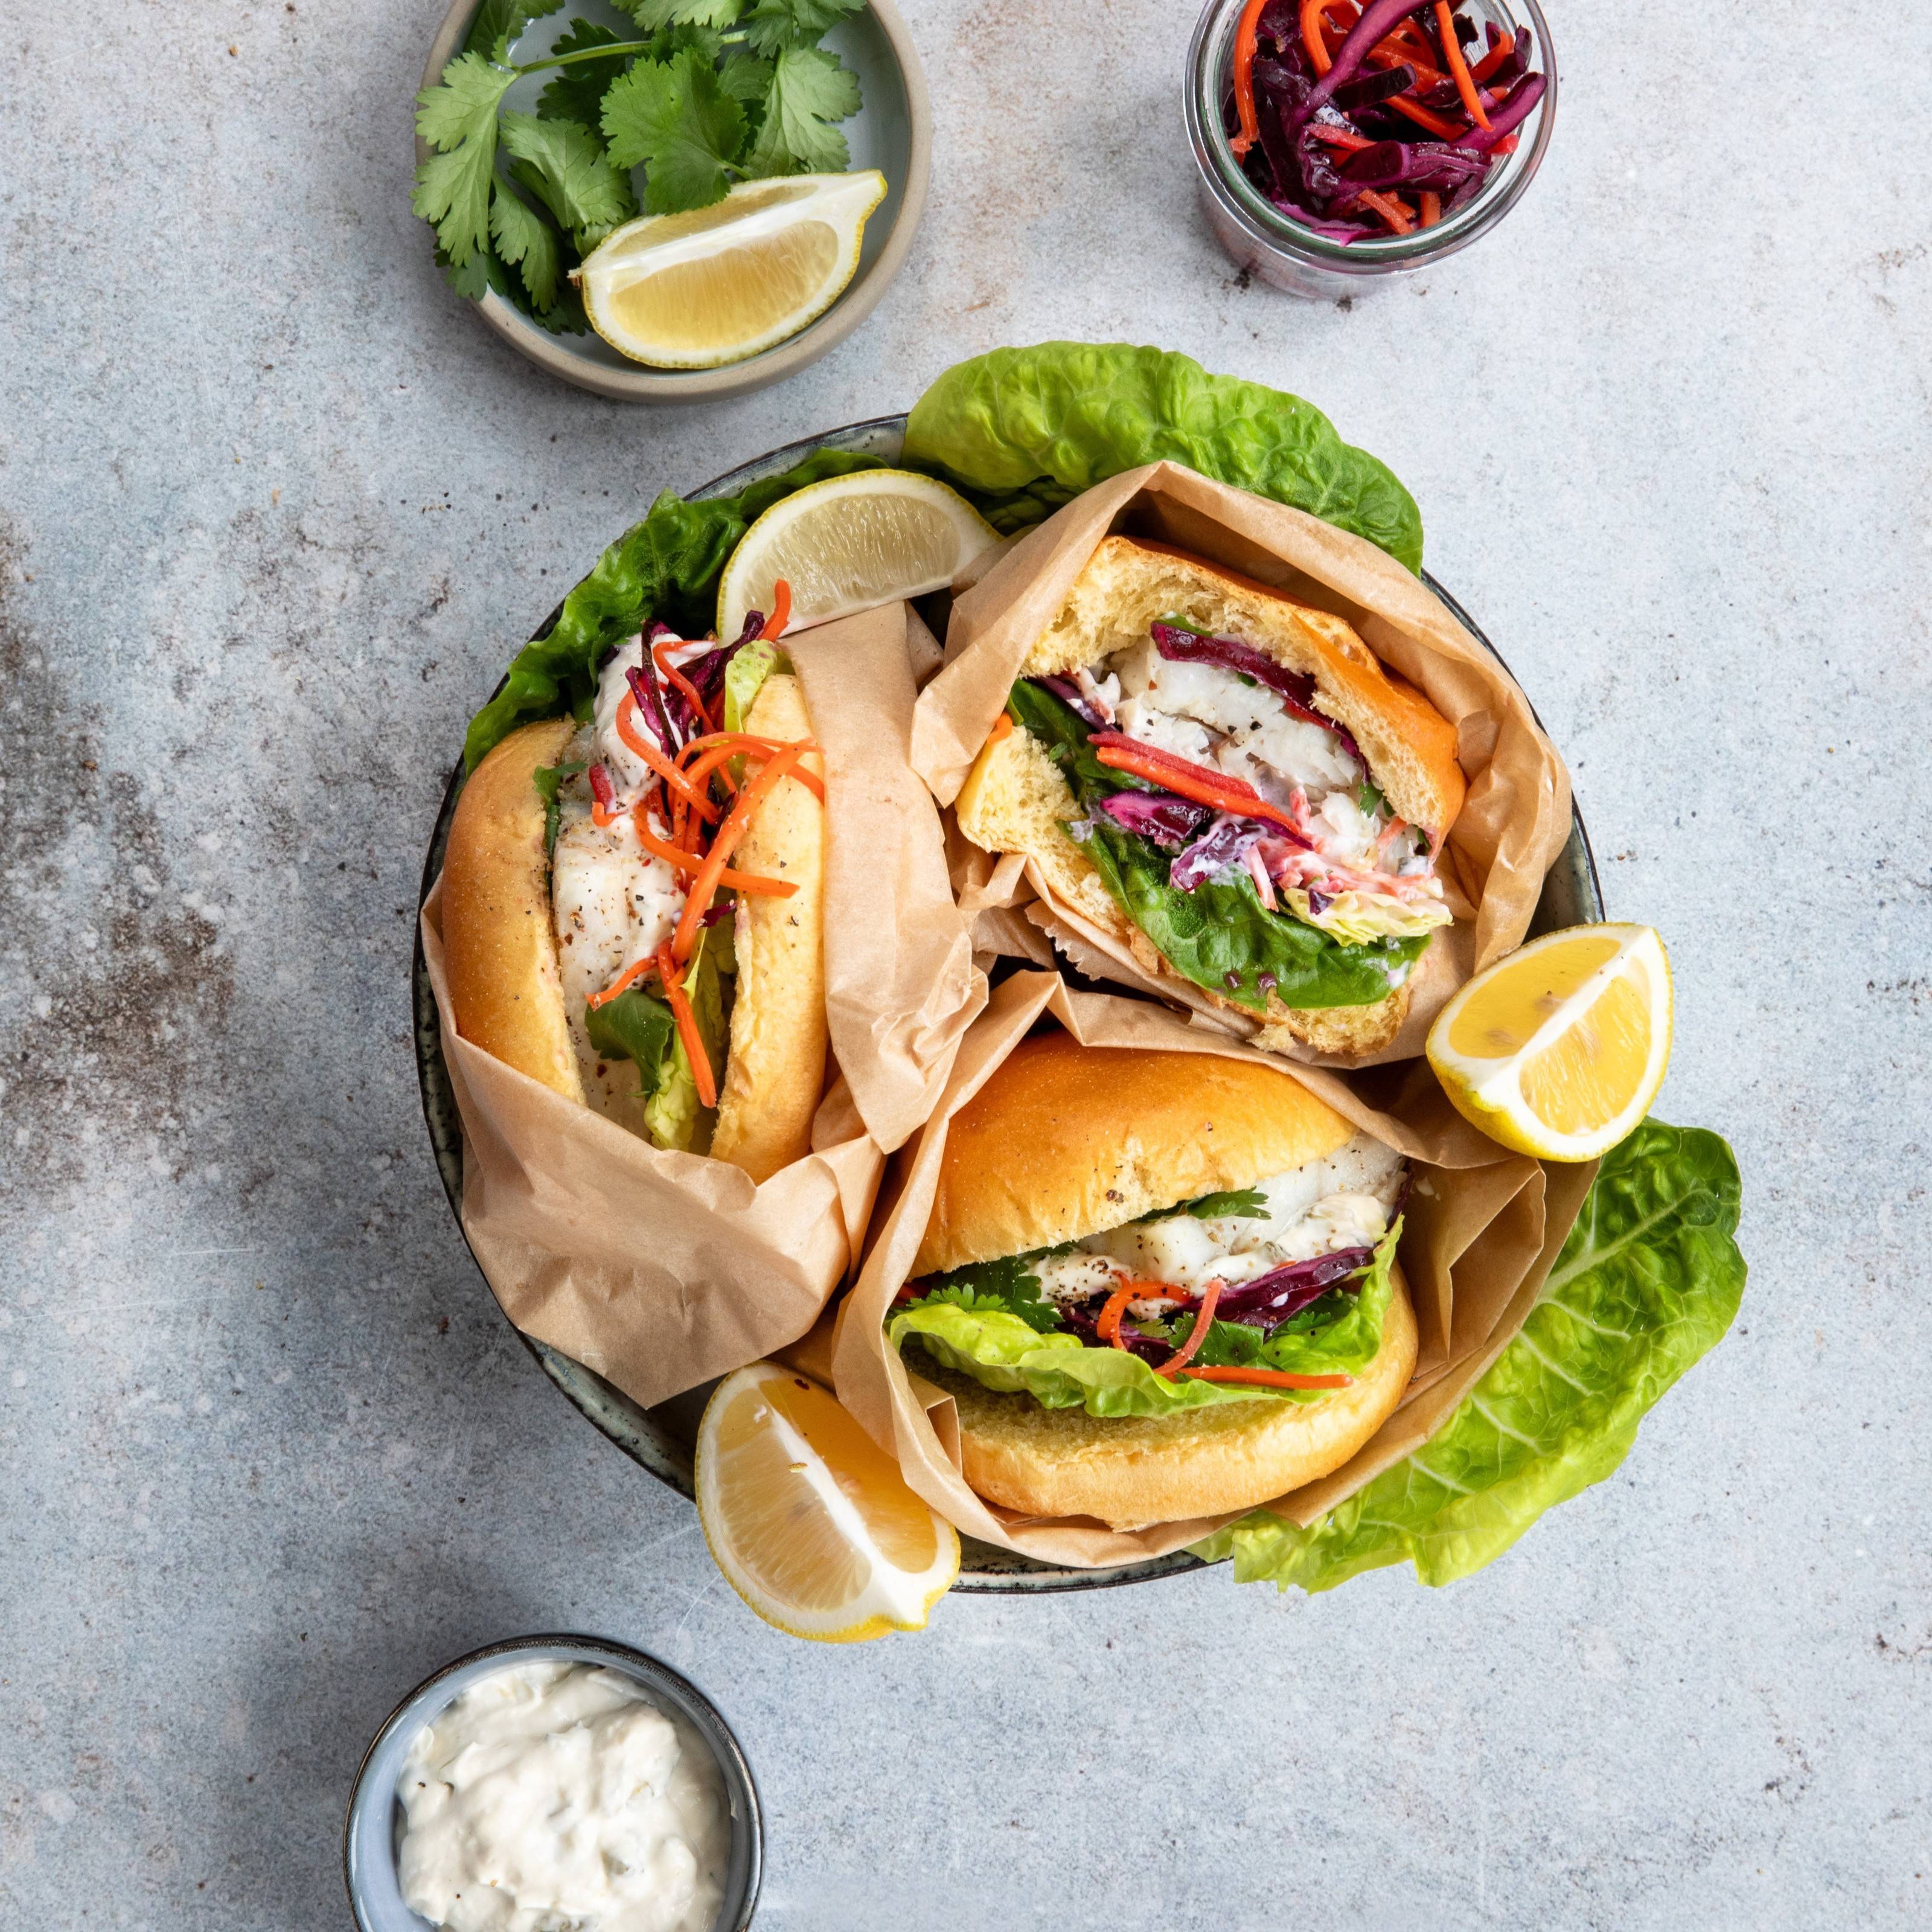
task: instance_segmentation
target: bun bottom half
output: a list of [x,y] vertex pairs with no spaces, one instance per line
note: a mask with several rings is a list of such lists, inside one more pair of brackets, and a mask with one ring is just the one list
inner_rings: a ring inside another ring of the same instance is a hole
[[1351,1385],[1306,1405],[1264,1398],[1160,1417],[1094,1418],[1081,1408],[1047,1409],[1029,1396],[997,1394],[920,1352],[908,1358],[908,1367],[952,1396],[957,1411],[964,1475],[969,1486],[987,1500],[1031,1517],[1090,1516],[1119,1529],[1253,1508],[1340,1468],[1372,1438],[1397,1406],[1412,1376],[1418,1346],[1414,1310],[1398,1274],[1378,1354]]

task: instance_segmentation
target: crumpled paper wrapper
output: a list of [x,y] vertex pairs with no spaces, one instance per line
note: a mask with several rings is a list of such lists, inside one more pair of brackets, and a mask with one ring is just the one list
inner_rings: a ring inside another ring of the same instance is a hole
[[1088,1046],[1211,1053],[1254,1060],[1300,1082],[1360,1127],[1396,1148],[1415,1164],[1400,1254],[1420,1331],[1418,1366],[1402,1406],[1348,1465],[1264,1506],[1297,1522],[1307,1523],[1426,1441],[1521,1326],[1579,1210],[1594,1168],[1555,1168],[1503,1150],[1455,1114],[1424,1065],[1388,1069],[1378,1080],[1353,1080],[1282,1061],[1144,1001],[1072,991],[1056,973],[1019,972],[1002,982],[963,1042],[938,1113],[900,1159],[896,1196],[856,1286],[840,1307],[832,1366],[838,1398],[898,1462],[911,1487],[961,1530],[996,1546],[1048,1563],[1097,1568],[1142,1561],[1196,1542],[1232,1517],[1212,1516],[1122,1532],[1084,1518],[1027,1518],[981,1499],[964,1481],[953,1400],[907,1366],[885,1340],[884,1318],[913,1263],[930,1215],[949,1122],[1038,1020],[1049,1016]]
[[[1373,544],[1305,514],[1164,461],[1128,472],[1088,490],[1004,553],[953,606],[945,668],[920,694],[912,735],[911,763],[944,806],[954,801],[1029,653],[1102,538],[1120,532],[1168,543],[1278,588],[1290,598],[1346,618],[1381,660],[1419,688],[1455,727],[1468,795],[1446,842],[1439,872],[1456,925],[1439,932],[1416,966],[1410,1011],[1396,1040],[1367,1057],[1328,1056],[1298,1046],[1286,1051],[1310,1064],[1352,1067],[1419,1055],[1431,1020],[1462,983],[1525,938],[1547,871],[1568,838],[1572,808],[1568,772],[1514,680],[1421,581]],[[1022,922],[1042,929],[1076,968],[1187,1007],[1204,1026],[1250,1038],[1258,1024],[1175,976],[1151,980],[1118,940],[1054,898],[1033,867],[980,853],[954,834],[955,884],[981,950],[1041,959]]]
[[421,933],[464,1139],[464,1230],[505,1313],[520,1330],[581,1362],[647,1406],[770,1354],[806,1333],[856,1259],[886,1158],[928,1114],[945,1086],[962,1036],[987,997],[966,927],[952,901],[938,812],[907,762],[914,694],[913,652],[932,640],[905,606],[895,604],[786,638],[825,757],[829,817],[825,950],[832,1079],[814,1120],[812,1153],[758,1185],[730,1163],[659,1149],[492,1058],[458,1034],[448,999],[439,882],[423,906]]

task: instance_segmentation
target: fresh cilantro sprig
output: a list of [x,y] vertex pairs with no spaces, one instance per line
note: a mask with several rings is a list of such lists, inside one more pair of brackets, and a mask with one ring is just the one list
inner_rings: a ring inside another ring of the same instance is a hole
[[[628,40],[600,24],[573,18],[545,58],[516,64],[512,50],[527,26],[560,11],[563,0],[483,0],[464,46],[435,86],[418,94],[417,130],[433,152],[418,169],[412,207],[436,230],[437,258],[459,291],[473,298],[494,286],[546,327],[580,333],[586,325],[571,278],[582,257],[632,214],[683,212],[716,203],[738,182],[802,172],[844,171],[850,148],[838,124],[860,111],[857,78],[817,43],[833,25],[860,9],[865,0],[634,0],[631,10],[646,38]],[[549,72],[533,116],[505,110],[505,97],[520,76]]]
[[1186,1202],[1157,1210],[1138,1219],[1142,1224],[1184,1213],[1200,1220],[1236,1216],[1259,1219],[1270,1219],[1264,1194],[1259,1190],[1251,1188],[1210,1193]]
[[1064,1246],[962,1268],[915,1284],[919,1292],[910,1307],[930,1302],[951,1304],[974,1312],[1003,1312],[1016,1316],[1040,1333],[1052,1332],[1063,1325],[1057,1308],[1043,1299],[1034,1264],[1045,1258],[1068,1252]]

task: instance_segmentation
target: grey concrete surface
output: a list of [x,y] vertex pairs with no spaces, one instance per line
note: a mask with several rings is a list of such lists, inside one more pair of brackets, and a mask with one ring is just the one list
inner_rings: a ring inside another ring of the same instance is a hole
[[[1177,99],[1189,8],[1138,0],[1088,10],[912,0],[939,116],[930,212],[904,280],[854,340],[788,387],[700,413],[642,413],[555,387],[512,357],[447,293],[408,207],[410,92],[440,1],[68,0],[18,19],[0,94],[0,1922],[254,1932],[344,1924],[337,1838],[351,1772],[392,1701],[445,1658],[500,1634],[566,1626],[635,1640],[693,1672],[741,1729],[770,1808],[769,1927],[1777,1926],[1932,1922],[1932,1418],[1926,1174],[1932,939],[1927,109],[1932,15],[1897,5],[1830,17],[1792,0],[1642,10],[1558,4],[1562,122],[1542,179],[1501,232],[1419,284],[1342,311],[1240,285],[1197,220]],[[1734,1335],[1660,1406],[1617,1476],[1556,1512],[1484,1575],[1438,1593],[1388,1570],[1315,1600],[1237,1588],[1226,1573],[1054,1601],[950,1600],[923,1638],[821,1652],[758,1624],[714,1575],[691,1513],[570,1413],[509,1334],[455,1234],[423,1137],[409,1044],[406,970],[420,855],[463,722],[526,628],[649,497],[817,428],[898,407],[958,356],[1054,334],[1156,341],[1310,395],[1406,478],[1424,508],[1432,567],[1490,628],[1570,758],[1616,915],[1661,927],[1676,966],[1678,1050],[1660,1113],[1726,1132],[1743,1163],[1751,1284]]]

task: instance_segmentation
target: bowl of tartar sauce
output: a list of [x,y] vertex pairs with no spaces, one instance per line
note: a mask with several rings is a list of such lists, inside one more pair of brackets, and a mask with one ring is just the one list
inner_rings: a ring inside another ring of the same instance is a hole
[[408,1696],[379,1730],[358,1772],[344,1832],[344,1874],[358,1932],[743,1932],[753,1918],[762,1870],[762,1825],[756,1786],[737,1740],[712,1704],[683,1676],[640,1651],[597,1637],[546,1634],[498,1642],[446,1665]]

